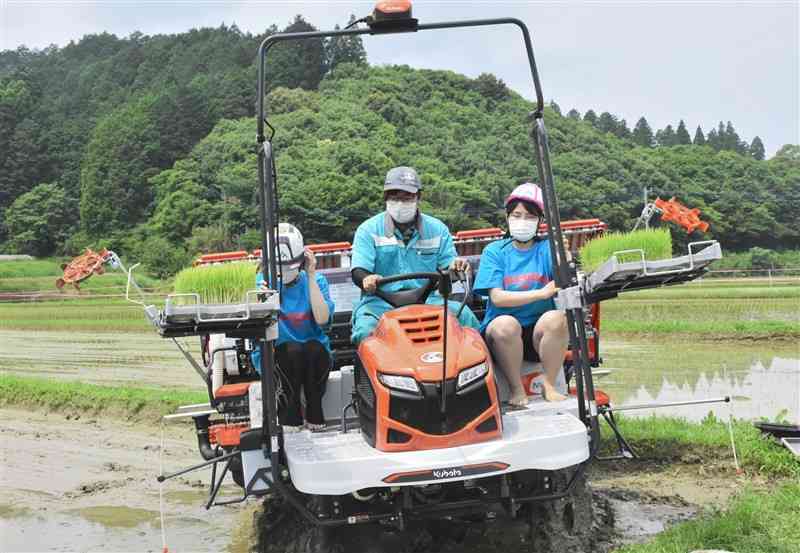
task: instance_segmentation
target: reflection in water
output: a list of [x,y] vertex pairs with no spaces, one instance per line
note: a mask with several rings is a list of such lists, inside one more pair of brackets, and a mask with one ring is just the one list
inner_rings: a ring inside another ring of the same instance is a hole
[[[603,368],[611,369],[611,374],[597,382],[599,388],[609,393],[615,405],[619,406],[650,401],[679,401],[704,399],[728,395],[743,398],[733,402],[733,415],[738,418],[776,418],[782,415],[788,421],[800,424],[800,344],[788,341],[697,340],[650,337],[620,341],[609,339],[601,340],[601,353],[604,359]],[[728,404],[707,404],[696,406],[655,410],[654,414],[686,417],[692,420],[702,419],[710,412],[728,418]],[[631,416],[654,413],[648,412],[627,412]]]
[[[686,378],[679,384],[664,377],[660,388],[654,395],[643,385],[639,386],[633,394],[624,396],[620,406],[654,402],[658,403],[708,399],[729,395],[734,398],[731,408],[735,418],[754,420],[760,419],[779,420],[800,425],[800,359],[773,357],[768,368],[760,361],[755,361],[746,373],[725,371],[715,372],[710,379],[702,371],[692,386]],[[729,410],[728,404],[713,404],[681,406],[627,412],[627,416],[649,416],[653,414],[682,417],[695,421],[701,420],[711,412],[718,418],[727,417]]]

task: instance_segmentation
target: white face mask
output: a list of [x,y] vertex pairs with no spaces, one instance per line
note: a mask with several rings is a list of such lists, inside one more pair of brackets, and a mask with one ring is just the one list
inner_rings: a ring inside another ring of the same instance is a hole
[[298,277],[300,269],[299,267],[292,268],[286,267],[282,267],[282,282],[287,285],[292,283]]
[[530,220],[528,219],[515,219],[509,219],[509,231],[513,239],[514,239],[520,242],[528,242],[536,235],[539,224],[539,219]]
[[403,224],[411,222],[415,218],[417,211],[417,200],[408,201],[387,200],[385,208],[395,222]]

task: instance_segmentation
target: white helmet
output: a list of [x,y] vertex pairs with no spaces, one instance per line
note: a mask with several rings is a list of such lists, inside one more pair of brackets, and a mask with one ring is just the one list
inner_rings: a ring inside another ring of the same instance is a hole
[[295,226],[288,223],[279,223],[278,230],[277,245],[279,256],[279,261],[285,282],[292,282],[303,265],[304,257],[304,242],[302,234]]

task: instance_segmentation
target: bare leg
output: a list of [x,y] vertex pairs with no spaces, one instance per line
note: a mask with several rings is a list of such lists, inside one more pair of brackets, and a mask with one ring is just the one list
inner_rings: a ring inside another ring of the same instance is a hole
[[523,346],[521,336],[521,326],[514,317],[507,315],[502,315],[491,321],[486,330],[486,336],[493,355],[504,371],[511,388],[510,404],[521,406],[527,404],[528,400],[527,395],[521,381],[521,368],[523,356]]
[[545,374],[543,386],[545,399],[549,401],[562,401],[567,397],[555,390],[555,384],[558,372],[563,369],[564,358],[568,347],[569,337],[566,321],[566,317],[564,312],[553,310],[542,315],[535,325],[533,333],[533,344],[540,357]]

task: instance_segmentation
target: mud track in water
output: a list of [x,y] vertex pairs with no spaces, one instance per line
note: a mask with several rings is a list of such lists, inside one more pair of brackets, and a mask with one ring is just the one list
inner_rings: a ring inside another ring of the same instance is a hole
[[[7,409],[0,409],[0,438],[3,442],[0,477],[0,551],[162,551],[158,485],[160,428],[101,418],[67,418],[62,415]],[[595,519],[591,551],[606,552],[620,544],[644,540],[676,522],[693,517],[703,506],[722,506],[741,486],[726,469],[707,465],[692,457],[677,463],[664,464],[642,461],[599,464],[591,468],[589,480]],[[263,518],[262,502],[254,500],[241,504],[204,510],[208,472],[202,471],[172,480],[164,484],[164,509],[167,545],[170,551],[239,551],[267,550],[257,544],[270,541],[271,550],[282,550],[277,533],[257,539],[256,523]],[[377,551],[467,551],[474,553],[504,550],[532,551],[526,524],[499,518],[496,522],[475,525],[467,531],[443,540],[433,532],[386,548],[387,542],[373,541]],[[175,424],[166,427],[163,460],[165,473],[200,462],[191,425]],[[235,497],[240,491],[230,480],[223,488],[222,496]],[[275,513],[278,500],[272,500],[271,512]],[[549,550],[560,550],[555,543]]]
[[[0,478],[0,551],[92,551],[137,552],[162,550],[158,484],[155,477],[159,472],[160,429],[100,418],[84,420],[68,419],[61,415],[3,409],[0,413],[0,439],[2,443]],[[164,483],[164,509],[167,547],[172,551],[248,551],[249,531],[257,504],[249,503],[204,510],[209,473],[203,470]],[[164,472],[174,471],[201,462],[189,425],[171,425],[165,430],[163,463]],[[231,482],[223,488],[222,495],[234,498],[239,489]]]

